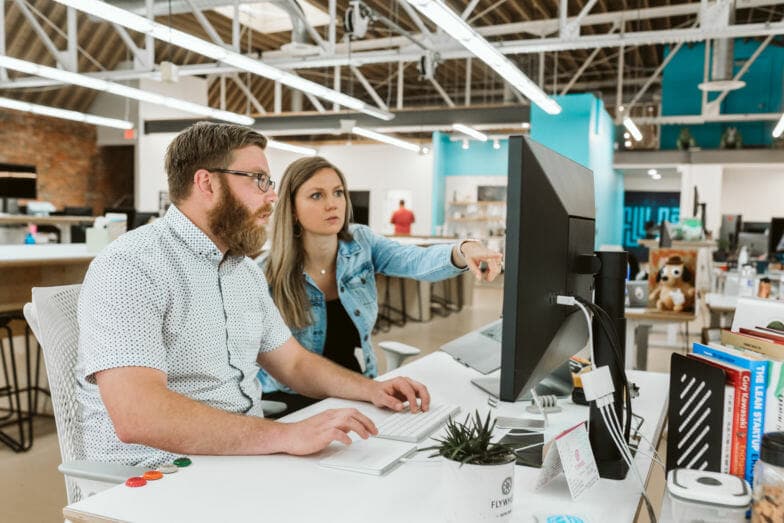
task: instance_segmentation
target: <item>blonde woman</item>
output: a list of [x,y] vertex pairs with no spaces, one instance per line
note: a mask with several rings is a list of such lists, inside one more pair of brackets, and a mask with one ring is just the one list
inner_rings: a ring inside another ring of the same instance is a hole
[[[288,165],[280,184],[279,199],[273,216],[272,246],[264,268],[274,302],[297,340],[306,348],[343,366],[372,378],[377,375],[377,365],[370,338],[378,313],[375,273],[431,281],[446,279],[469,269],[479,278],[490,281],[500,273],[501,255],[486,248],[478,241],[465,241],[427,247],[405,246],[376,234],[366,226],[350,223],[351,209],[345,178],[338,168],[322,157],[307,157]],[[284,395],[293,392],[261,369],[259,376],[266,399],[282,399],[292,406],[304,406],[308,400]],[[483,273],[478,266],[487,262],[488,270]]]

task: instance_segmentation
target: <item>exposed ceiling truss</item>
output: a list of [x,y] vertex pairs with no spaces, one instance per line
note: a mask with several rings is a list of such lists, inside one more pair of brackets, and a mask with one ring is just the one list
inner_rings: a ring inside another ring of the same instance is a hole
[[[361,0],[373,17],[364,37],[350,40],[342,19],[353,0],[272,0],[263,11],[257,11],[252,0],[173,0],[169,2],[115,0],[109,3],[136,13],[154,17],[155,21],[298,75],[303,78],[360,99],[381,110],[509,104],[525,102],[517,91],[510,88],[488,67],[428,21],[421,18],[405,0]],[[637,111],[642,124],[670,123],[658,115],[659,87],[665,63],[663,45],[673,45],[672,58],[682,46],[709,39],[754,38],[769,46],[782,45],[784,32],[784,2],[772,0],[735,0],[733,22],[717,23],[712,13],[729,0],[675,2],[671,0],[531,0],[447,0],[447,4],[548,93],[589,92],[600,93],[611,112],[625,103],[627,110]],[[338,107],[271,81],[112,23],[98,21],[51,0],[0,0],[0,54],[112,81],[130,81],[143,78],[161,79],[161,62],[176,63],[179,76],[197,75],[208,78],[210,106],[255,116],[297,112],[330,113]],[[80,111],[88,110],[97,92],[51,80],[0,69],[0,96]],[[262,25],[273,8],[282,14],[283,24],[266,29]],[[702,121],[720,121],[715,104],[703,104]]]

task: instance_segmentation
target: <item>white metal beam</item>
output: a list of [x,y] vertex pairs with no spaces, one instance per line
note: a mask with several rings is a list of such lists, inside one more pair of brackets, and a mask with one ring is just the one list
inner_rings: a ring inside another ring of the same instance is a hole
[[[341,90],[341,82],[342,78],[341,73],[341,66],[337,65],[334,68],[333,86],[333,90],[340,92]],[[340,109],[340,105],[337,103],[333,103],[333,111],[337,113]]]
[[385,111],[389,109],[386,104],[369,82],[366,78],[357,67],[350,66],[351,71],[360,82],[379,108]]
[[[407,0],[397,0],[399,5],[404,9],[409,17],[423,36],[424,36],[426,41],[432,34],[424,23],[419,15],[413,7],[409,4]],[[404,40],[408,41],[407,39]]]
[[143,52],[135,43],[125,28],[115,23],[111,23],[112,26],[120,38],[132,54],[136,62],[138,62],[137,68],[144,70],[152,70],[152,64],[147,63],[147,53]]
[[288,2],[292,7],[291,11],[303,24],[310,37],[315,41],[317,45],[327,52],[331,52],[330,47],[307,19],[298,3],[294,0],[282,0]]
[[194,4],[193,0],[186,0],[190,6],[192,11],[191,12],[213,42],[214,43],[221,46],[225,46],[225,43],[209,21],[199,8]]
[[28,7],[25,0],[15,0],[16,5],[33,30],[59,66],[66,70],[74,71],[75,64],[67,63],[67,59],[63,52],[54,44]]
[[238,73],[231,76],[232,80],[245,95],[250,103],[255,109],[258,113],[262,114],[266,114],[266,110],[256,97],[252,92],[248,86],[240,79]]
[[[733,80],[741,80],[750,67],[752,65],[773,39],[773,35],[768,35],[760,44],[755,51],[744,64],[738,72],[734,75]],[[709,105],[714,105],[718,108],[722,102],[730,92],[730,90],[723,90],[716,99],[712,100]]]
[[430,81],[436,90],[439,94],[444,100],[446,104],[450,107],[455,107],[455,104],[443,88],[434,78],[429,78]]
[[397,85],[396,108],[399,110],[403,108],[404,98],[404,75],[405,63],[401,61],[402,62],[398,62]]
[[685,115],[650,117],[635,117],[635,123],[647,125],[661,125],[665,124],[674,125],[692,125],[713,122],[735,122],[758,121],[773,121],[777,120],[781,117],[781,113],[751,113],[741,114],[700,115]]
[[675,47],[671,49],[667,56],[648,79],[646,82],[636,94],[634,98],[627,104],[627,115],[630,112],[632,107],[634,106],[647,90],[659,76],[679,51],[683,45],[683,42],[679,42]]
[[[5,0],[0,0],[0,55],[6,55],[6,43],[5,20]],[[4,82],[8,80],[8,76],[6,68],[0,68],[0,81]]]
[[66,16],[67,40],[67,49],[66,47],[67,62],[71,64],[72,71],[77,72],[78,70],[78,43],[77,38],[78,34],[77,19],[77,11],[71,7],[67,7]]
[[463,11],[461,15],[461,18],[466,21],[476,7],[480,0],[471,0],[464,10]]
[[470,57],[466,59],[466,76],[465,83],[464,106],[471,106],[471,98],[472,76],[472,58]]
[[279,114],[282,112],[282,84],[278,81],[274,81],[274,113]]

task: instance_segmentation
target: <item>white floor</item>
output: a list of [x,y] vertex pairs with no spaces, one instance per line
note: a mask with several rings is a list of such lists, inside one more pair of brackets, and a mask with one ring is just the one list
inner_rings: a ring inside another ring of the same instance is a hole
[[[52,418],[39,417],[35,425],[35,441],[32,449],[26,453],[16,454],[0,443],[0,522],[51,522],[62,521],[61,511],[66,502],[64,484],[56,466],[60,463],[59,447]],[[436,316],[428,323],[409,322],[403,327],[393,327],[387,332],[377,333],[374,341],[394,340],[420,347],[424,355],[434,351],[446,341],[498,318],[501,310],[502,293],[500,282],[478,286],[474,294],[473,303],[463,309],[444,318]],[[651,349],[649,353],[648,370],[663,372],[668,372],[671,350],[656,347],[656,343],[665,342],[665,333],[652,333],[651,338]],[[664,486],[663,473],[658,467],[652,473],[648,483],[648,493],[658,513]],[[643,509],[637,521],[642,523],[650,521]],[[384,371],[383,355],[379,354],[380,372]],[[663,460],[665,443],[663,439],[659,451]]]

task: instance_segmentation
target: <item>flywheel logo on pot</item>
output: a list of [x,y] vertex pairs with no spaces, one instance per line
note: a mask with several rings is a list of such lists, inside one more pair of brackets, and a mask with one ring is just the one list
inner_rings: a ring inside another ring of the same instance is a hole
[[513,482],[511,477],[508,477],[503,481],[502,486],[502,491],[503,495],[508,495],[511,491]]

